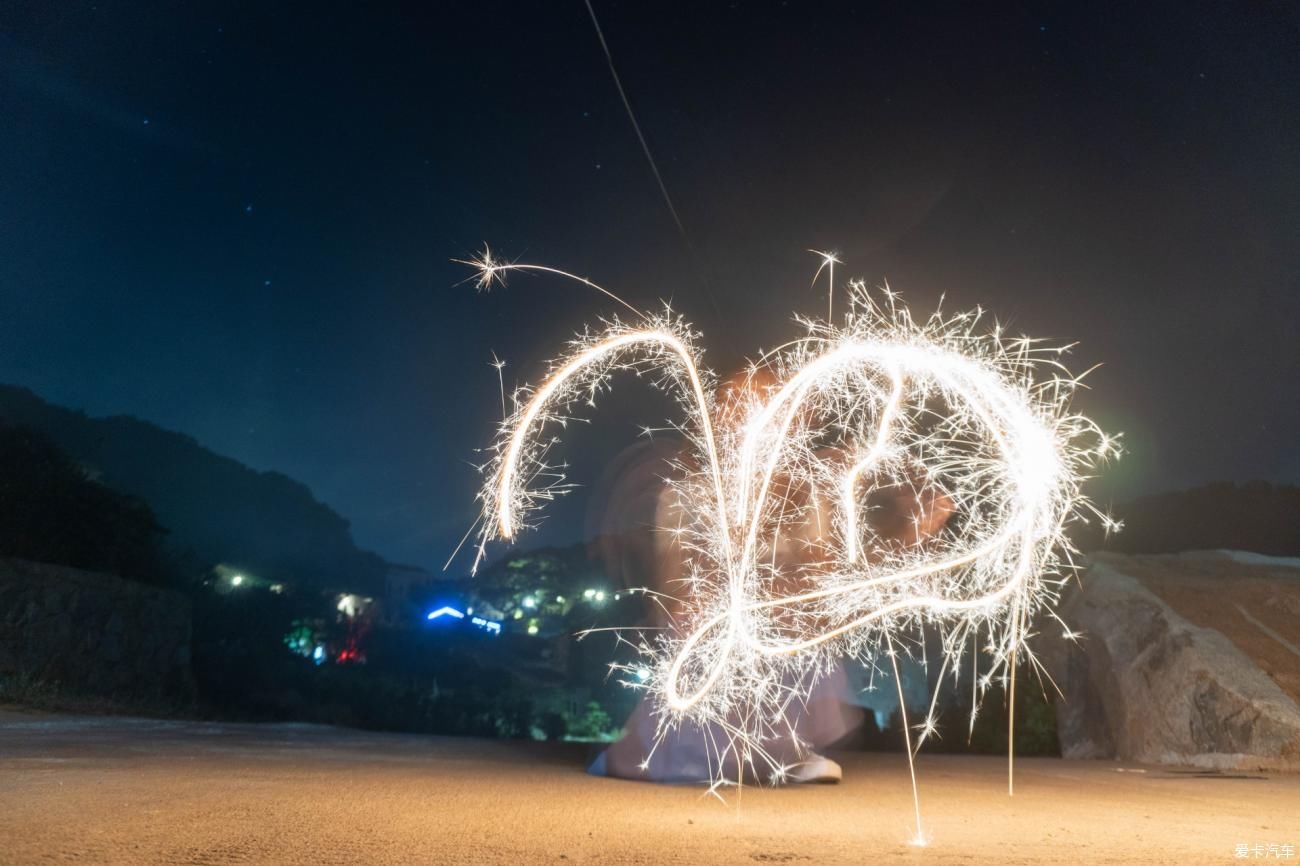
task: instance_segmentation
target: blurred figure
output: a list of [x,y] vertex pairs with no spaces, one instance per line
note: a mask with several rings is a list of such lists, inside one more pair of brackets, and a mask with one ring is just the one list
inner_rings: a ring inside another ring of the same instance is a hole
[[[660,529],[677,523],[675,497],[663,481],[674,472],[673,464],[692,460],[681,441],[670,437],[631,445],[607,468],[592,497],[587,524],[590,555],[602,563],[607,575],[625,588],[647,587],[672,599],[680,592],[679,580],[686,572],[686,555],[673,534]],[[602,752],[588,770],[593,774],[661,782],[705,782],[718,777],[737,779],[736,756],[719,758],[711,744],[729,741],[722,731],[703,731],[685,724],[655,746],[656,723],[652,699],[644,697],[625,724],[625,736]],[[862,723],[862,709],[842,700],[849,686],[841,665],[818,680],[805,704],[795,704],[789,720],[796,736],[763,743],[763,748],[778,764],[788,767],[787,782],[838,782],[843,774],[839,764],[804,747],[823,748],[842,738]],[[913,546],[940,532],[955,510],[951,499],[931,487],[899,484],[874,491],[867,520],[882,545]],[[779,494],[807,512],[806,519],[785,525],[771,552],[783,580],[791,583],[775,590],[785,595],[804,590],[819,548],[824,548],[823,529],[830,526],[833,503],[790,485],[789,479],[775,478]],[[740,373],[722,383],[718,424],[738,423],[737,412],[751,393],[762,395],[777,384],[768,370]],[[678,611],[650,606],[655,626],[671,626]],[[847,460],[846,454],[827,448],[817,456],[825,460]]]

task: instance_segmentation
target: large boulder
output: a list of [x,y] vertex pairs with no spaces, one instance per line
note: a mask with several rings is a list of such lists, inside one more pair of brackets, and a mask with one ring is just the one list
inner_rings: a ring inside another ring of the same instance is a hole
[[[1056,710],[1062,754],[1068,758],[1116,758],[1135,762],[1192,766],[1213,769],[1269,769],[1300,770],[1300,706],[1252,660],[1221,632],[1192,624],[1130,575],[1142,572],[1134,558],[1108,554],[1096,556],[1060,609],[1062,619],[1082,636],[1076,641],[1059,641],[1045,655],[1065,697]],[[1224,585],[1225,603],[1232,587]]]

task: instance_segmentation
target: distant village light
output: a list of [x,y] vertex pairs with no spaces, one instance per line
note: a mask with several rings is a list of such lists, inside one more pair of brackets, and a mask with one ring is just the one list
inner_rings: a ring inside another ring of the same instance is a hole
[[237,574],[232,577],[231,581],[233,586],[240,586],[243,582],[245,578],[241,575]]
[[374,600],[351,593],[343,593],[336,597],[336,607],[339,612],[350,618],[354,618],[364,613]]
[[499,635],[501,631],[501,623],[487,620],[481,617],[475,616],[470,621],[475,625],[495,635]]

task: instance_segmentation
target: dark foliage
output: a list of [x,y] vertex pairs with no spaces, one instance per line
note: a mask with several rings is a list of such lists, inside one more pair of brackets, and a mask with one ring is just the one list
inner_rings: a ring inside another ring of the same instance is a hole
[[[1004,695],[990,690],[981,706],[974,725],[970,724],[970,707],[949,699],[936,708],[936,732],[922,744],[921,751],[928,754],[1007,754],[1008,718]],[[1060,756],[1054,705],[1036,684],[1016,690],[1015,754],[1019,756]],[[883,729],[877,727],[873,713],[867,713],[863,724],[835,745],[839,748],[891,752],[901,751],[905,748],[901,714],[895,708]],[[911,734],[913,748],[919,735],[918,725],[925,716],[926,706],[909,707],[907,720],[913,727]]]
[[552,600],[558,595],[573,601],[578,600],[586,587],[605,588],[611,597],[615,591],[611,581],[599,566],[588,557],[586,544],[575,544],[562,547],[545,547],[532,550],[510,550],[497,560],[484,566],[471,578],[447,584],[465,596],[507,614],[513,611],[523,597],[535,593]]
[[[556,739],[572,728],[584,734],[599,719],[610,722],[602,710],[594,721],[590,713],[572,720],[552,709],[537,706],[538,684],[530,665],[545,644],[539,640],[510,635],[498,637],[472,629],[374,627],[368,634],[365,664],[315,663],[309,658],[289,651],[283,641],[289,623],[312,623],[318,641],[337,648],[347,629],[327,600],[317,596],[279,595],[258,589],[238,593],[206,593],[195,600],[194,669],[205,711],[213,716],[251,720],[300,720],[381,730],[495,737],[528,737],[537,732]],[[584,690],[557,670],[552,678],[566,689]]]
[[38,561],[112,573],[145,582],[162,583],[164,574],[159,553],[159,542],[163,532],[148,505],[137,498],[120,493],[90,479],[84,469],[44,435],[29,428],[0,423],[0,554]]

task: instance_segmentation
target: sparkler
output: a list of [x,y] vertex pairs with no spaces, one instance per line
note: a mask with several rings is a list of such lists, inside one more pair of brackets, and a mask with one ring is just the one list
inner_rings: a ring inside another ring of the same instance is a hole
[[[604,288],[562,270],[496,261],[487,250],[473,262],[482,289],[516,271],[541,272],[576,280],[613,298],[635,314],[631,322],[613,318],[578,337],[537,386],[522,388],[489,453],[476,568],[493,538],[516,540],[538,509],[564,489],[564,471],[550,461],[561,428],[582,403],[590,407],[621,371],[648,377],[680,402],[686,451],[668,477],[674,524],[666,527],[686,554],[680,594],[654,597],[672,613],[672,627],[654,635],[638,631],[635,644],[643,656],[628,672],[630,686],[651,689],[658,702],[659,740],[684,723],[727,732],[724,741],[710,741],[715,768],[733,765],[779,781],[788,770],[766,747],[778,738],[799,738],[787,717],[819,677],[845,656],[873,666],[887,656],[897,679],[897,654],[926,658],[935,645],[942,663],[926,718],[907,739],[909,760],[935,730],[937,697],[944,677],[969,669],[972,682],[971,726],[983,692],[994,682],[1013,682],[1017,658],[1037,665],[1025,642],[1035,617],[1052,611],[1072,564],[1065,526],[1096,512],[1080,492],[1080,482],[1098,461],[1118,453],[1117,442],[1068,406],[1078,382],[1059,361],[1065,350],[981,327],[982,311],[934,315],[919,323],[889,287],[871,293],[861,281],[850,282],[843,322],[802,318],[803,336],[758,358],[747,368],[748,385],[718,396],[716,377],[703,365],[698,334],[674,312],[641,313]],[[833,304],[835,256],[818,252],[826,271]],[[917,842],[923,840],[917,799]]]

